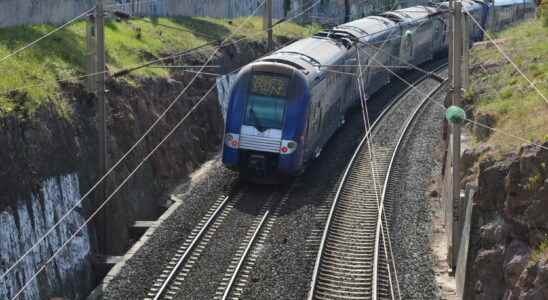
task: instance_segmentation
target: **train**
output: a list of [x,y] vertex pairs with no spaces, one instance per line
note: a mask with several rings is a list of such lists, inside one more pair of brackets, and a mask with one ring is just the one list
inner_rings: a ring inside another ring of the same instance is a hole
[[[367,98],[389,83],[395,76],[381,65],[396,66],[420,65],[432,60],[437,56],[446,55],[448,47],[448,2],[442,2],[434,5],[409,7],[359,19],[318,33],[311,37],[299,40],[268,55],[260,58],[242,68],[230,88],[222,153],[223,164],[228,168],[240,172],[241,177],[258,181],[265,178],[288,178],[302,173],[309,162],[320,156],[322,150],[338,128],[344,125],[347,112],[351,107],[360,104],[359,99]],[[462,8],[476,19],[469,31],[471,42],[482,40],[484,36],[482,29],[492,22],[493,3],[480,0],[462,0]],[[494,8],[497,13],[496,23],[498,27],[533,14],[536,4],[530,0],[497,0]],[[362,79],[361,91],[356,80],[357,71]]]

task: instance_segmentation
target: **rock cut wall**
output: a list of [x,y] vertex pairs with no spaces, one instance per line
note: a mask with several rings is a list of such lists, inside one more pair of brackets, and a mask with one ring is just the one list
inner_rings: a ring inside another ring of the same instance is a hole
[[[474,197],[474,213],[472,223],[471,242],[465,299],[548,299],[548,253],[533,254],[541,243],[548,241],[548,152],[532,145],[522,146],[519,153],[510,154],[500,161],[489,157],[479,162],[478,191]],[[479,156],[479,153],[468,153],[464,156]],[[548,143],[544,143],[543,147],[548,147]]]
[[[9,267],[26,252],[72,207],[76,205],[80,208],[68,215],[64,222],[43,241],[27,256],[2,281],[0,288],[0,299],[10,299],[15,296],[25,283],[31,279],[40,266],[50,258],[53,254],[84,222],[84,218],[81,214],[81,208],[77,203],[80,198],[79,180],[77,174],[68,174],[49,178],[42,182],[42,187],[38,192],[30,194],[27,199],[19,200],[15,209],[9,209],[0,213],[0,274],[4,274]],[[83,231],[74,238],[52,263],[25,288],[20,299],[46,299],[56,296],[65,296],[75,300],[83,297],[82,292],[88,290],[92,287],[92,276],[90,266],[90,240],[86,226]],[[68,280],[72,277],[77,277],[78,281]]]

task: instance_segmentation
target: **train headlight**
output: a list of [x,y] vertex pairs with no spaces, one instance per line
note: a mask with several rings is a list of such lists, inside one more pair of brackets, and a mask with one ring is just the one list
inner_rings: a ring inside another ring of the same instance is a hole
[[229,147],[229,148],[238,149],[239,147],[239,135],[237,134],[228,133],[225,137],[225,145]]
[[294,141],[290,140],[282,140],[281,146],[280,149],[280,153],[285,155],[286,154],[292,154],[297,149],[298,145],[298,143]]

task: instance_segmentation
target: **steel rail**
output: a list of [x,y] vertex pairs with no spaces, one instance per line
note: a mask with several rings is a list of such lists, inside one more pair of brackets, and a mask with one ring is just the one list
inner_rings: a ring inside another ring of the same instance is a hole
[[[389,164],[385,179],[381,196],[381,200],[378,215],[375,239],[375,254],[373,266],[373,279],[374,277],[373,289],[377,290],[377,282],[376,282],[378,270],[378,254],[380,247],[380,237],[383,224],[383,219],[385,223],[384,226],[387,227],[387,219],[383,216],[384,212],[384,200],[385,200],[392,173],[396,157],[402,145],[402,143],[407,134],[411,124],[415,120],[419,113],[425,106],[425,105],[433,95],[437,93],[443,87],[447,81],[447,79],[445,79],[435,88],[426,95],[419,105],[408,119],[398,140]],[[398,294],[401,300],[401,295],[399,289],[399,284],[397,284]]]
[[214,223],[213,221],[219,216],[221,212],[225,207],[229,200],[229,196],[226,196],[211,215],[206,222],[201,228],[185,251],[183,255],[180,257],[168,276],[164,279],[163,283],[159,289],[155,292],[155,296],[151,299],[157,300],[162,298],[167,288],[178,273],[180,268],[187,259],[203,236],[204,234],[210,227]]
[[224,292],[222,299],[224,300],[228,299],[231,291],[238,275],[244,263],[248,256],[250,251],[256,240],[259,233],[263,227],[264,224],[271,212],[271,209],[268,209],[263,215],[261,219],[249,241],[246,247],[244,252],[241,257]]
[[[378,126],[392,110],[396,104],[400,103],[401,99],[409,94],[413,87],[409,86],[400,93],[381,113],[364,136],[353,154],[344,172],[340,183],[333,201],[323,233],[316,260],[309,292],[308,299],[314,299],[316,295],[316,290],[320,274],[320,268],[327,242],[330,228],[332,228],[335,212],[342,192],[347,182],[347,180],[359,154],[367,143],[365,142],[371,137]],[[443,65],[433,70],[435,71],[424,75],[415,81],[414,85],[417,85],[429,78],[439,81],[437,76],[432,76],[433,73],[445,67],[447,65]]]

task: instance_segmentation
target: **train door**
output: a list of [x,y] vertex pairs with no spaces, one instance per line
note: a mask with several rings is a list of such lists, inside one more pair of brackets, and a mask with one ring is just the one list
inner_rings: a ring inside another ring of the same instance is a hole
[[402,33],[400,49],[400,57],[401,63],[408,63],[413,64],[412,60],[414,56],[414,40],[413,31],[409,28],[402,27]]
[[[356,101],[358,97],[357,89],[355,87],[355,76],[349,76],[345,76],[345,81],[344,88],[345,86],[344,97],[344,108],[345,110],[352,106]],[[346,60],[345,65],[346,65],[345,72],[349,74],[353,74],[355,75],[359,72],[356,71],[357,59],[355,58],[350,58]]]
[[444,50],[445,46],[446,36],[446,25],[442,18],[438,17],[440,16],[435,16],[433,19],[433,31],[432,46],[434,53],[438,53],[443,50]]
[[428,19],[419,20],[413,37],[414,39],[413,51],[414,63],[416,64],[420,64],[433,58],[432,38],[434,34],[433,31],[432,21],[429,17]]
[[381,37],[381,41],[375,43],[370,47],[368,47],[368,53],[371,57],[369,59],[369,65],[368,70],[369,78],[367,86],[367,95],[371,95],[373,94],[386,84],[387,80],[386,77],[387,71],[381,66],[390,64],[387,60],[389,57],[386,52],[387,47],[382,38]]
[[[308,160],[312,158],[319,142],[320,130],[321,129],[320,120],[321,113],[320,112],[320,103],[316,101],[310,103],[308,118],[307,127],[307,133],[305,145],[305,160]],[[311,97],[312,99],[316,97]]]

